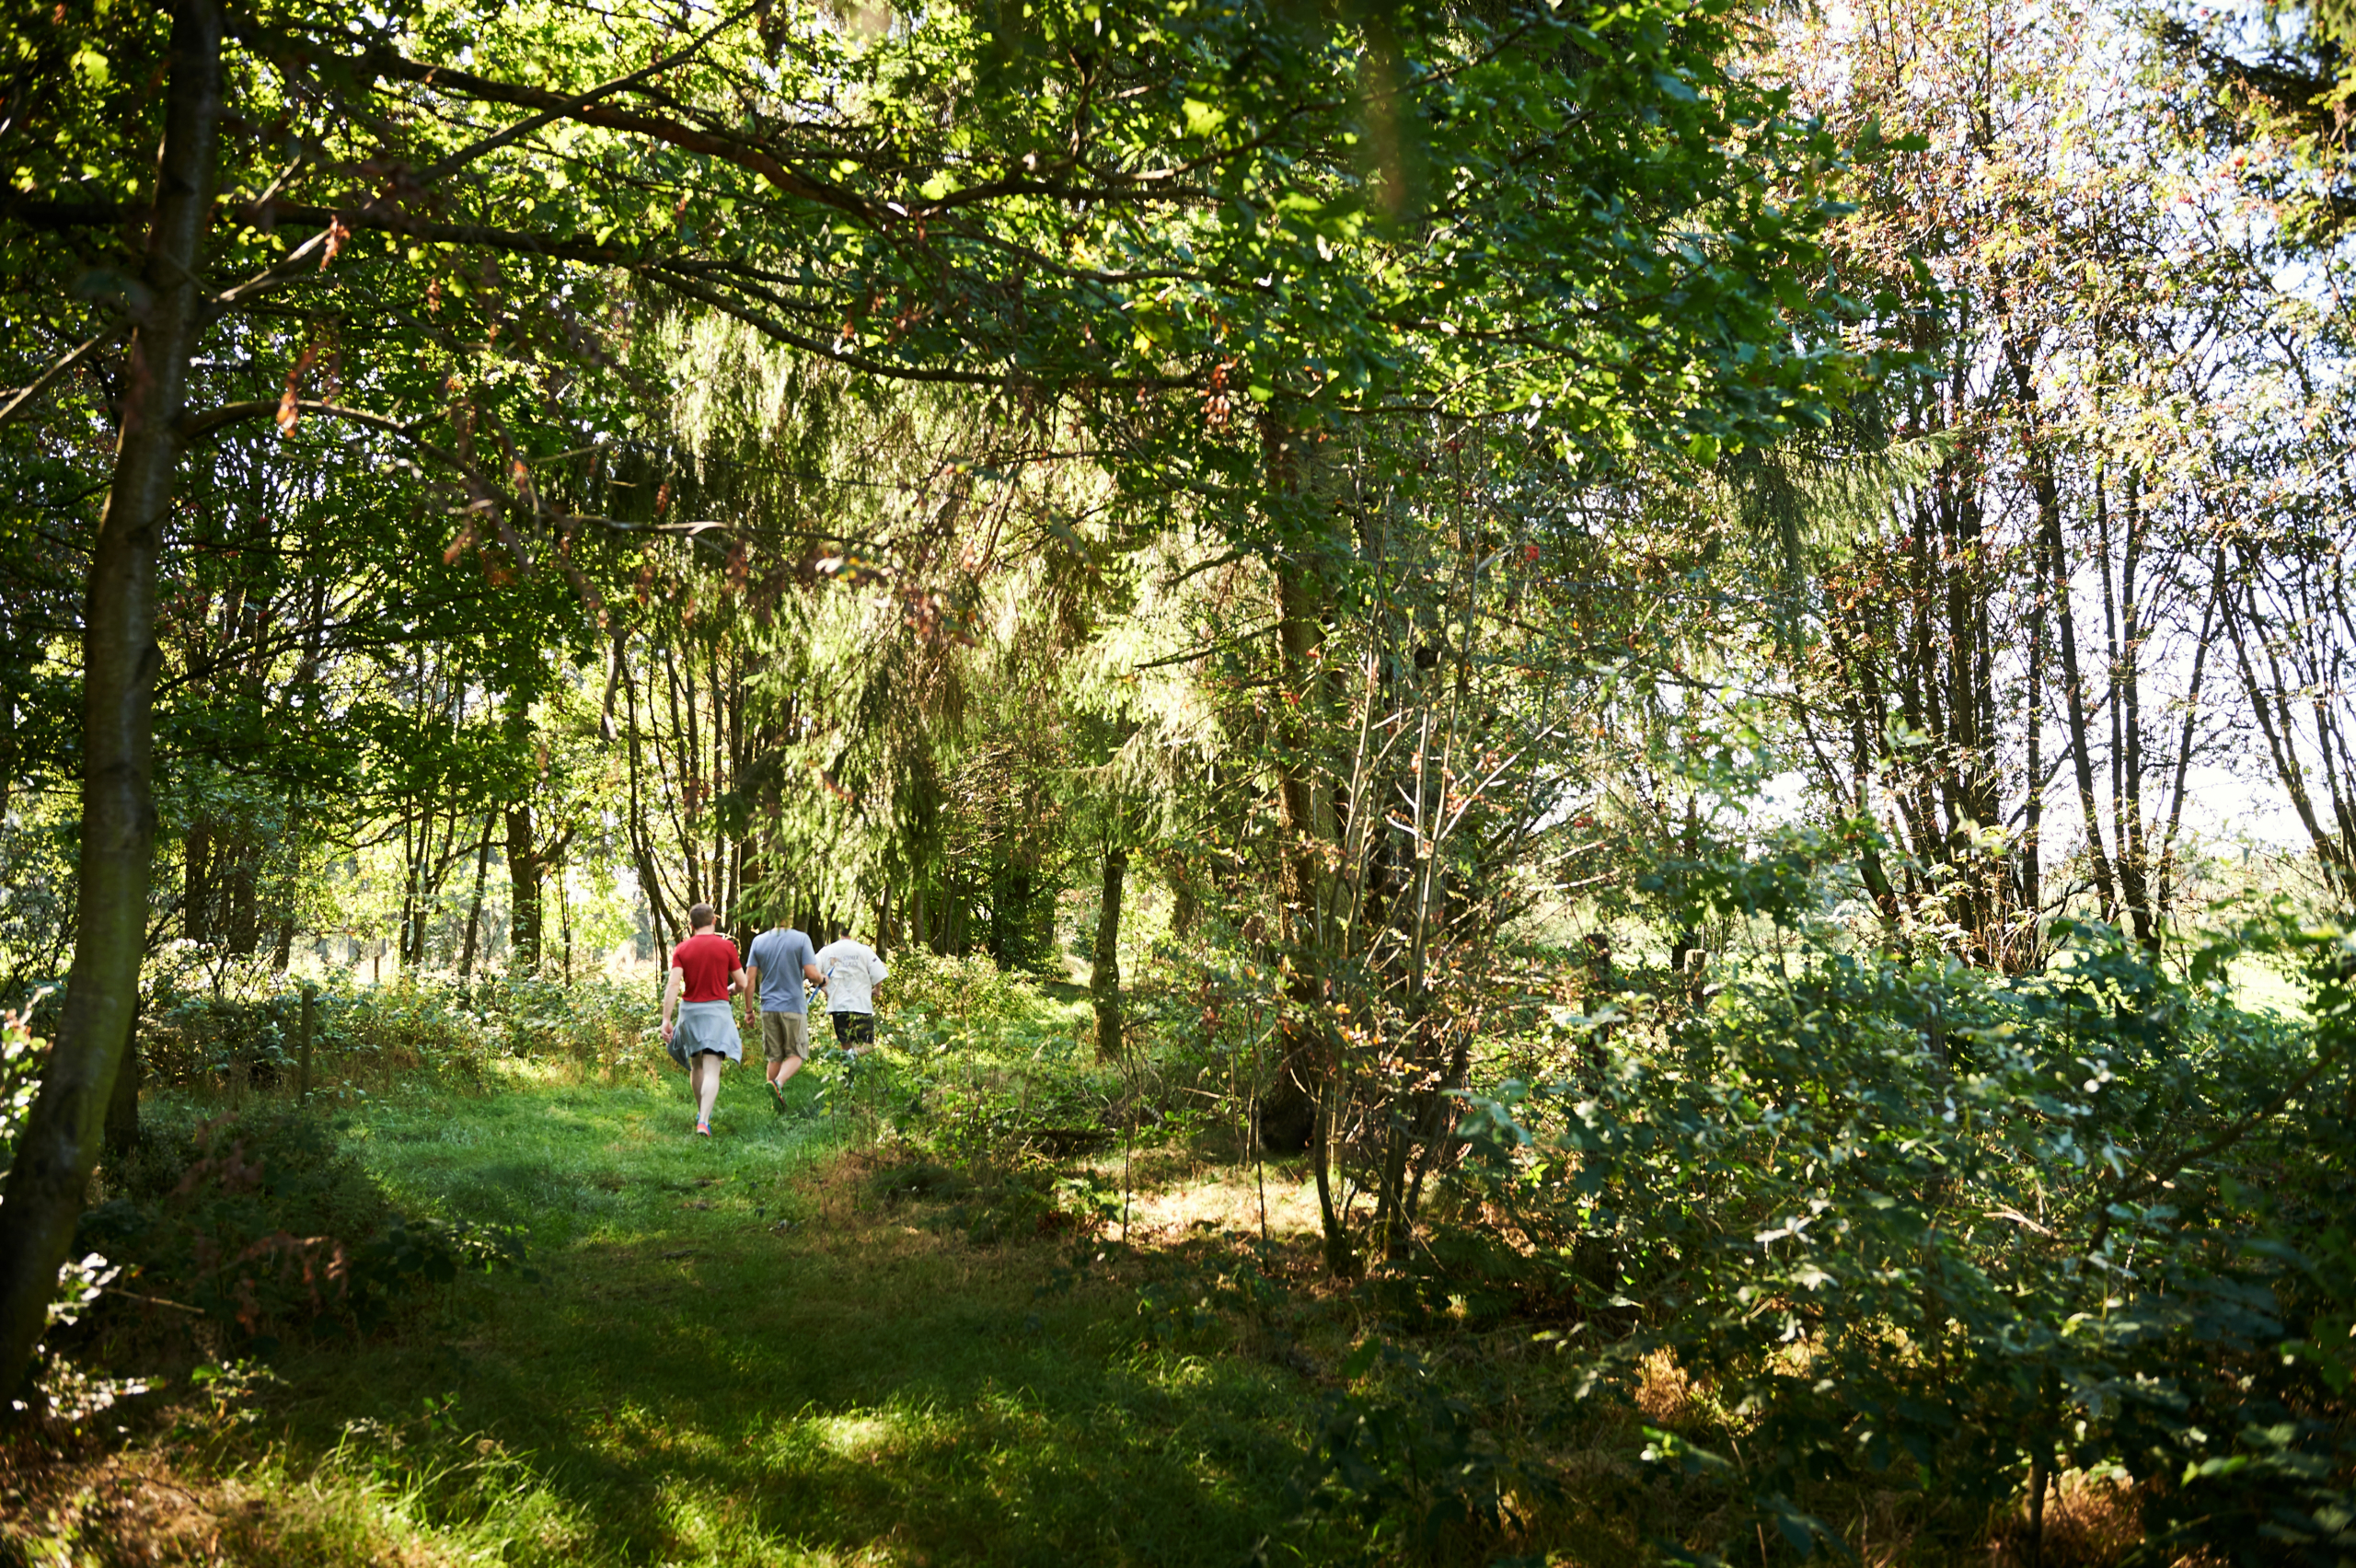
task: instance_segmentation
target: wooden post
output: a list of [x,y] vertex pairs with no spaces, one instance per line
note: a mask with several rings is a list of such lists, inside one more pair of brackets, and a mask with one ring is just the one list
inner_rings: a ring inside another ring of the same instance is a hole
[[303,985],[298,1041],[299,1070],[299,1090],[301,1102],[307,1105],[312,1085],[312,1055],[315,1026],[317,989],[314,984],[306,982]]

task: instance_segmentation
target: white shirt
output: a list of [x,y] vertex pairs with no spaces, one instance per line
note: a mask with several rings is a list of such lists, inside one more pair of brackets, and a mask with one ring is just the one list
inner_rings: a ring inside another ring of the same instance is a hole
[[830,943],[816,953],[814,965],[826,977],[827,1012],[873,1013],[872,986],[888,977],[889,970],[873,950],[856,940],[843,940]]

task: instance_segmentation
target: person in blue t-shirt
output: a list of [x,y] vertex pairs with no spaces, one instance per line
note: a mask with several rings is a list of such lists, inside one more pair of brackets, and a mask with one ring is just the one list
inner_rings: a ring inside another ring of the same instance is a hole
[[761,1034],[774,1110],[784,1113],[783,1087],[805,1063],[808,1042],[804,982],[821,983],[824,977],[814,964],[814,951],[808,937],[781,919],[754,939],[746,956],[747,1022]]

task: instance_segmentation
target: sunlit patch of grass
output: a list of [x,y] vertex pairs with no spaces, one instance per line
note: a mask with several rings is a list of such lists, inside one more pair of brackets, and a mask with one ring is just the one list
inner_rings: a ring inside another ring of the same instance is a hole
[[2249,1011],[2269,1014],[2294,1022],[2309,1022],[2307,986],[2287,974],[2278,963],[2260,956],[2246,954],[2234,959],[2226,972],[2234,1003]]
[[848,1458],[862,1458],[896,1440],[895,1424],[875,1414],[852,1416],[817,1417],[807,1423],[807,1429],[827,1451]]
[[[714,1139],[692,1137],[681,1078],[515,1078],[495,1095],[410,1092],[338,1115],[373,1173],[404,1207],[523,1227],[540,1278],[464,1281],[438,1319],[384,1340],[321,1344],[284,1358],[255,1426],[197,1432],[129,1457],[182,1488],[187,1540],[218,1537],[226,1561],[250,1563],[757,1564],[1220,1564],[1251,1561],[1484,1563],[1507,1556],[1608,1566],[1656,1560],[1647,1539],[1714,1540],[1725,1498],[1680,1491],[1639,1458],[1648,1424],[1729,1451],[1743,1422],[1664,1354],[1634,1369],[1624,1395],[1576,1396],[1572,1358],[1532,1342],[1538,1324],[1411,1333],[1352,1286],[1317,1274],[1315,1193],[1300,1162],[1218,1166],[1176,1145],[1136,1152],[1127,1230],[1026,1232],[984,1247],[946,1220],[950,1198],[890,1194],[890,1147],[843,1150],[827,1121],[772,1114],[754,1069],[730,1075]],[[1485,1436],[1536,1467],[1515,1480],[1503,1536],[1460,1530],[1427,1549],[1414,1527],[1371,1537],[1349,1518],[1303,1515],[1294,1482],[1323,1402],[1362,1386],[1342,1374],[1352,1345],[1371,1334],[1415,1345],[1421,1372],[1479,1411]],[[1913,1545],[1921,1499],[1863,1492],[1826,1505],[1873,1561],[1958,1561]],[[1235,1288],[1246,1262],[1270,1283],[1264,1297]],[[2102,1514],[2068,1493],[2049,1518]],[[1098,1153],[1099,1180],[1117,1185],[1123,1167]],[[1263,1179],[1272,1244],[1258,1243]]]
[[[687,1136],[681,1085],[547,1083],[488,1097],[402,1099],[352,1116],[350,1135],[398,1203],[525,1227],[545,1283],[468,1286],[445,1332],[317,1354],[284,1366],[288,1395],[270,1412],[276,1454],[323,1487],[352,1489],[359,1516],[411,1518],[429,1534],[503,1513],[467,1479],[468,1444],[487,1437],[529,1477],[514,1503],[544,1520],[502,1546],[507,1562],[1195,1562],[1242,1558],[1282,1527],[1305,1391],[1294,1373],[1253,1362],[1136,1354],[1127,1289],[1106,1279],[1050,1290],[1065,1255],[1049,1247],[980,1249],[870,1194],[861,1159],[837,1157],[822,1123],[775,1117],[749,1073],[731,1076],[713,1140]],[[557,1526],[594,1518],[586,1544]]]

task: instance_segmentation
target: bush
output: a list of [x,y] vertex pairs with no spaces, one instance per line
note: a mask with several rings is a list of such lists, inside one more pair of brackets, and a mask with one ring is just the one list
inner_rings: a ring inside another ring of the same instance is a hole
[[879,994],[879,1003],[900,1028],[930,1027],[981,1034],[1024,1025],[1034,1018],[1042,994],[1031,978],[1001,970],[987,953],[977,951],[965,957],[941,956],[913,943],[893,955],[891,976]]
[[2340,1221],[2350,1195],[2349,951],[2338,937],[2279,928],[2255,940],[2306,954],[2319,987],[2314,1032],[2240,1011],[2212,984],[2238,949],[2198,954],[2192,982],[2173,980],[2105,928],[2076,928],[2047,974],[2015,980],[1950,964],[1829,958],[1797,979],[1738,986],[1672,1034],[1615,1037],[1600,1081],[1505,1085],[1474,1105],[1488,1225],[1520,1254],[1562,1318],[1617,1339],[1595,1364],[1606,1378],[1664,1349],[1738,1415],[1720,1458],[1710,1432],[1657,1433],[1650,1458],[1744,1505],[1737,1528],[1778,1530],[1803,1556],[1832,1534],[1816,1502],[1860,1486],[1913,1490],[1968,1533],[1995,1506],[2070,1470],[2131,1475],[2148,1487],[2146,1519],[2170,1551],[2337,1562],[2356,1544],[2344,1347],[2304,1360],[2295,1345],[2347,1337],[2350,1283]]
[[[479,1087],[494,1059],[561,1061],[586,1074],[610,1077],[644,1056],[653,1001],[632,986],[599,977],[572,985],[537,978],[492,979],[470,983],[406,975],[379,986],[364,986],[341,974],[317,986],[312,1050],[315,1085],[424,1075],[447,1084]],[[298,1055],[301,986],[256,963],[190,973],[162,961],[151,970],[140,1043],[152,1080],[183,1088],[273,1088],[291,1084]]]
[[265,1355],[286,1334],[369,1331],[462,1272],[520,1263],[521,1243],[510,1234],[406,1216],[395,1210],[328,1125],[314,1114],[280,1111],[225,1115],[178,1129],[151,1129],[136,1152],[108,1171],[109,1200],[85,1214],[76,1233],[75,1254],[98,1253],[125,1269],[114,1292],[102,1298],[90,1332],[194,1329],[199,1323]]

